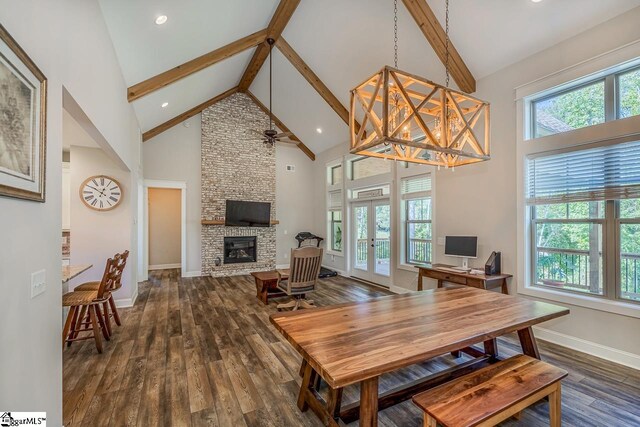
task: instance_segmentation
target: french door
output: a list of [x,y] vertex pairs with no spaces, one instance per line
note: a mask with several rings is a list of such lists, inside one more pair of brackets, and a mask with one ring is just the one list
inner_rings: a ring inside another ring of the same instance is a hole
[[389,200],[375,200],[377,201],[356,202],[352,203],[352,221],[351,238],[352,246],[351,275],[358,278],[386,286],[390,285],[391,229],[391,221],[390,216],[391,212]]

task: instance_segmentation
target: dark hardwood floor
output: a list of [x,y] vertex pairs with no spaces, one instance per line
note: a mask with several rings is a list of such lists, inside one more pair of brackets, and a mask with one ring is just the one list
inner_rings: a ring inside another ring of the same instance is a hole
[[[64,390],[64,426],[321,426],[320,422],[311,411],[300,413],[295,404],[300,380],[298,374],[301,358],[269,323],[268,316],[275,311],[276,299],[266,307],[255,296],[255,286],[251,276],[224,278],[179,278],[177,269],[153,272],[150,281],[140,285],[138,300],[133,308],[120,310],[124,326],[116,327],[111,342],[106,342],[104,354],[98,354],[92,341],[79,342],[64,350],[63,384]],[[563,422],[565,426],[640,426],[640,372],[555,345],[539,342],[542,358],[571,372],[563,382]],[[367,299],[389,294],[381,289],[339,277],[323,280],[312,298],[319,306]],[[385,390],[429,373],[438,371],[465,360],[446,356],[381,377],[380,388]],[[380,412],[380,426],[421,426],[422,416],[410,401]],[[524,412],[520,421],[511,420],[502,424],[509,426],[548,426],[548,404],[541,402]],[[519,346],[513,337],[499,340],[500,355],[507,356],[520,352]],[[354,386],[344,390],[343,404],[357,400],[360,391]]]

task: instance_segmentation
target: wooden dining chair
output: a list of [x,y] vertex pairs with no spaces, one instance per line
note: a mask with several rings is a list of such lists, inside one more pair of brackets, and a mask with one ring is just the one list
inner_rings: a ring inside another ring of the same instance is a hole
[[[104,273],[97,290],[75,291],[69,292],[63,295],[62,302],[64,307],[70,307],[65,323],[62,336],[63,344],[70,344],[75,341],[94,338],[98,352],[102,353],[102,342],[101,333],[106,340],[110,340],[110,326],[105,319],[109,319],[101,313],[100,305],[104,310],[108,310],[108,303],[111,293],[108,289],[112,289],[122,273],[118,270],[117,262],[111,258],[107,260]],[[81,333],[92,331],[91,335],[80,336]]]
[[[110,292],[110,296],[108,300],[108,308],[104,308],[103,315],[110,331],[110,318],[112,317],[117,325],[121,327],[121,322],[114,299],[113,294],[122,287],[122,283],[121,278],[130,252],[127,250],[122,253],[114,255],[113,259],[119,272],[118,280],[115,283],[113,289],[106,289]],[[74,288],[74,291],[97,291],[100,285],[101,281],[93,281],[84,283]]]
[[313,300],[306,300],[305,295],[315,289],[317,282],[321,266],[323,254],[323,249],[315,247],[305,247],[291,250],[291,261],[288,279],[283,279],[282,274],[278,271],[278,278],[277,287],[288,295],[293,297],[293,300],[288,303],[279,304],[277,307],[278,310],[289,308],[296,310],[300,308],[314,308]]

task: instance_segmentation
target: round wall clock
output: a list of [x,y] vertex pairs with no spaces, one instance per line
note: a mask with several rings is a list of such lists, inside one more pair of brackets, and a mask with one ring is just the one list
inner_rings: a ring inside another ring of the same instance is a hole
[[118,182],[113,178],[102,175],[88,177],[80,187],[80,198],[86,206],[92,209],[100,211],[107,211],[115,208],[122,201],[123,192],[122,188]]

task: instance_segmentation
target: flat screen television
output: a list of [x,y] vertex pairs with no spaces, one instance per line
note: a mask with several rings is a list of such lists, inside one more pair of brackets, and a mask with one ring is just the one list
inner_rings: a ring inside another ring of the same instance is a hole
[[271,204],[267,202],[258,202],[244,201],[226,200],[225,226],[256,227],[270,227],[270,214]]

